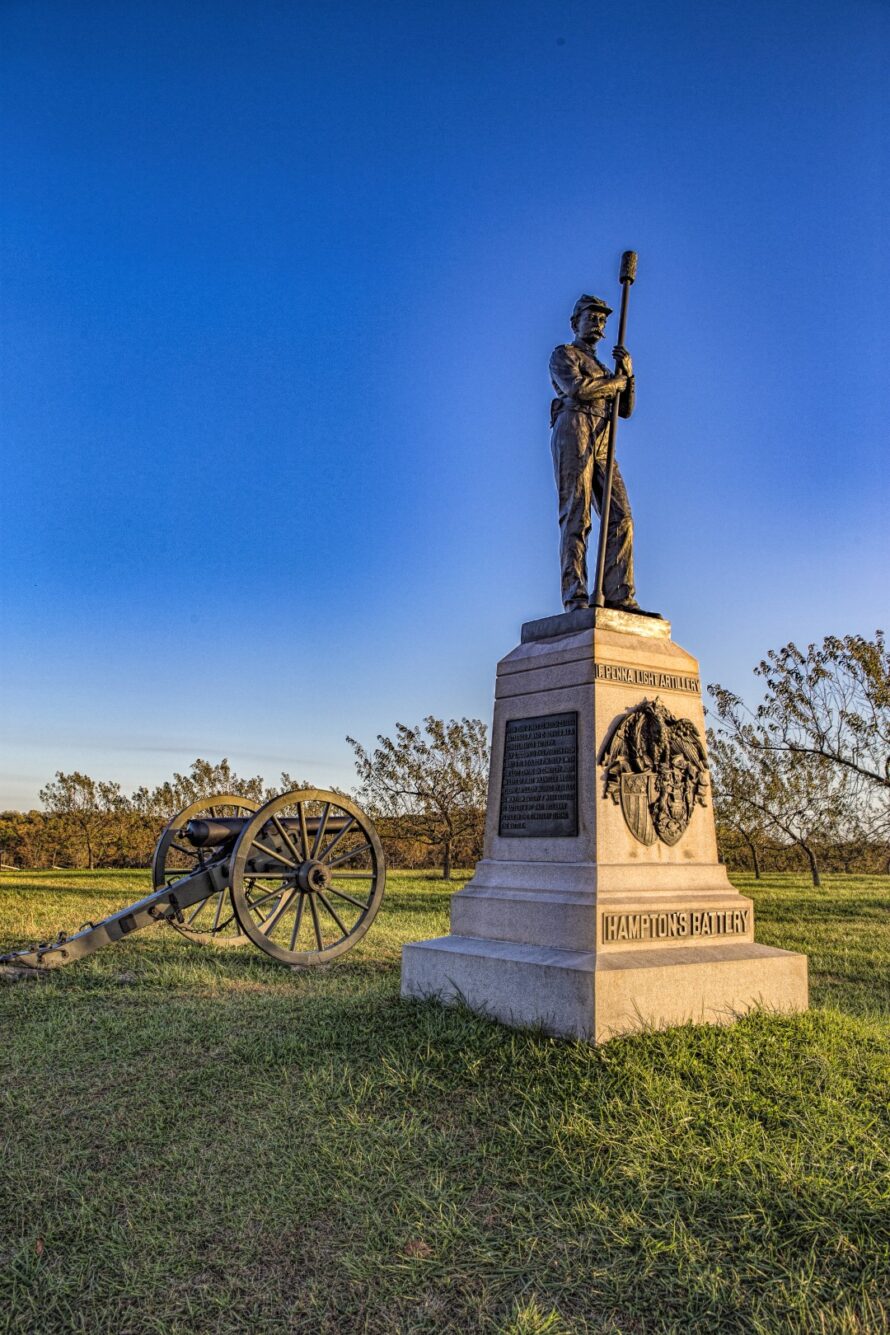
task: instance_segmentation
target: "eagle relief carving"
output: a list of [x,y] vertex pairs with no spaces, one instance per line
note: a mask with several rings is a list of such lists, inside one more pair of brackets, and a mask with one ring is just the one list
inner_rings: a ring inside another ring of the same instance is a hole
[[706,756],[699,734],[691,720],[674,717],[657,697],[637,705],[619,720],[603,749],[601,763],[605,771],[605,794],[621,807],[627,826],[638,841],[650,847],[658,839],[670,846],[676,844],[688,826],[695,804],[705,805],[708,776]]

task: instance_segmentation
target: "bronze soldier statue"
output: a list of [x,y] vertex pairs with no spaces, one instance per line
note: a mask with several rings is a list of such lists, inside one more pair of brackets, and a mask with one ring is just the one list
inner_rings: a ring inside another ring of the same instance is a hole
[[[614,373],[596,358],[596,344],[602,339],[611,309],[602,299],[586,294],[578,298],[572,313],[573,342],[556,347],[550,359],[550,374],[555,396],[551,405],[551,447],[559,499],[560,549],[563,605],[567,611],[588,607],[587,545],[591,526],[591,503],[601,513],[610,416],[614,397],[619,394],[619,416],[629,418],[634,410],[635,390],[632,362],[626,349],[619,345],[612,350],[617,366]],[[635,598],[633,566],[633,523],[626,489],[619,470],[615,464],[609,511],[603,587],[606,606],[642,614]]]

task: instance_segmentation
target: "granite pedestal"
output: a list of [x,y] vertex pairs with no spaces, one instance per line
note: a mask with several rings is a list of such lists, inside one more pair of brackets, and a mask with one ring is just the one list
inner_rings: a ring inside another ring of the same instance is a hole
[[622,1032],[694,1022],[726,1023],[755,1005],[782,1012],[807,1008],[807,957],[755,943],[753,902],[735,890],[718,860],[712,802],[707,787],[678,839],[671,843],[655,836],[647,801],[657,794],[657,773],[608,792],[603,757],[622,720],[643,701],[658,702],[665,718],[690,721],[704,745],[704,721],[697,661],[672,641],[668,621],[604,609],[590,609],[526,624],[521,643],[498,664],[484,853],[469,884],[451,898],[451,935],[408,945],[403,950],[402,995],[460,1002],[511,1025],[540,1026],[548,1032],[601,1043]]

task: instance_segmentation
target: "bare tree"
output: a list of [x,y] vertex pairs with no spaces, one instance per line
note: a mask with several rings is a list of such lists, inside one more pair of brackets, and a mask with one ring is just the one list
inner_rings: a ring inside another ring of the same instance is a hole
[[362,799],[369,805],[372,814],[394,818],[403,836],[441,848],[444,879],[451,879],[454,846],[484,820],[489,760],[487,729],[481,719],[441,720],[428,715],[423,724],[413,727],[397,722],[395,739],[378,735],[378,746],[371,754],[352,737],[346,737],[355,752]]

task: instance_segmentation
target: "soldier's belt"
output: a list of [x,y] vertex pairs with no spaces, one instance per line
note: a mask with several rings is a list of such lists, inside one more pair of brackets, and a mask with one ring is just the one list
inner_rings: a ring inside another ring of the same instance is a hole
[[595,419],[606,421],[609,415],[607,400],[589,401],[578,401],[570,399],[554,399],[552,407],[552,417],[554,421],[559,414],[564,411],[580,412]]

